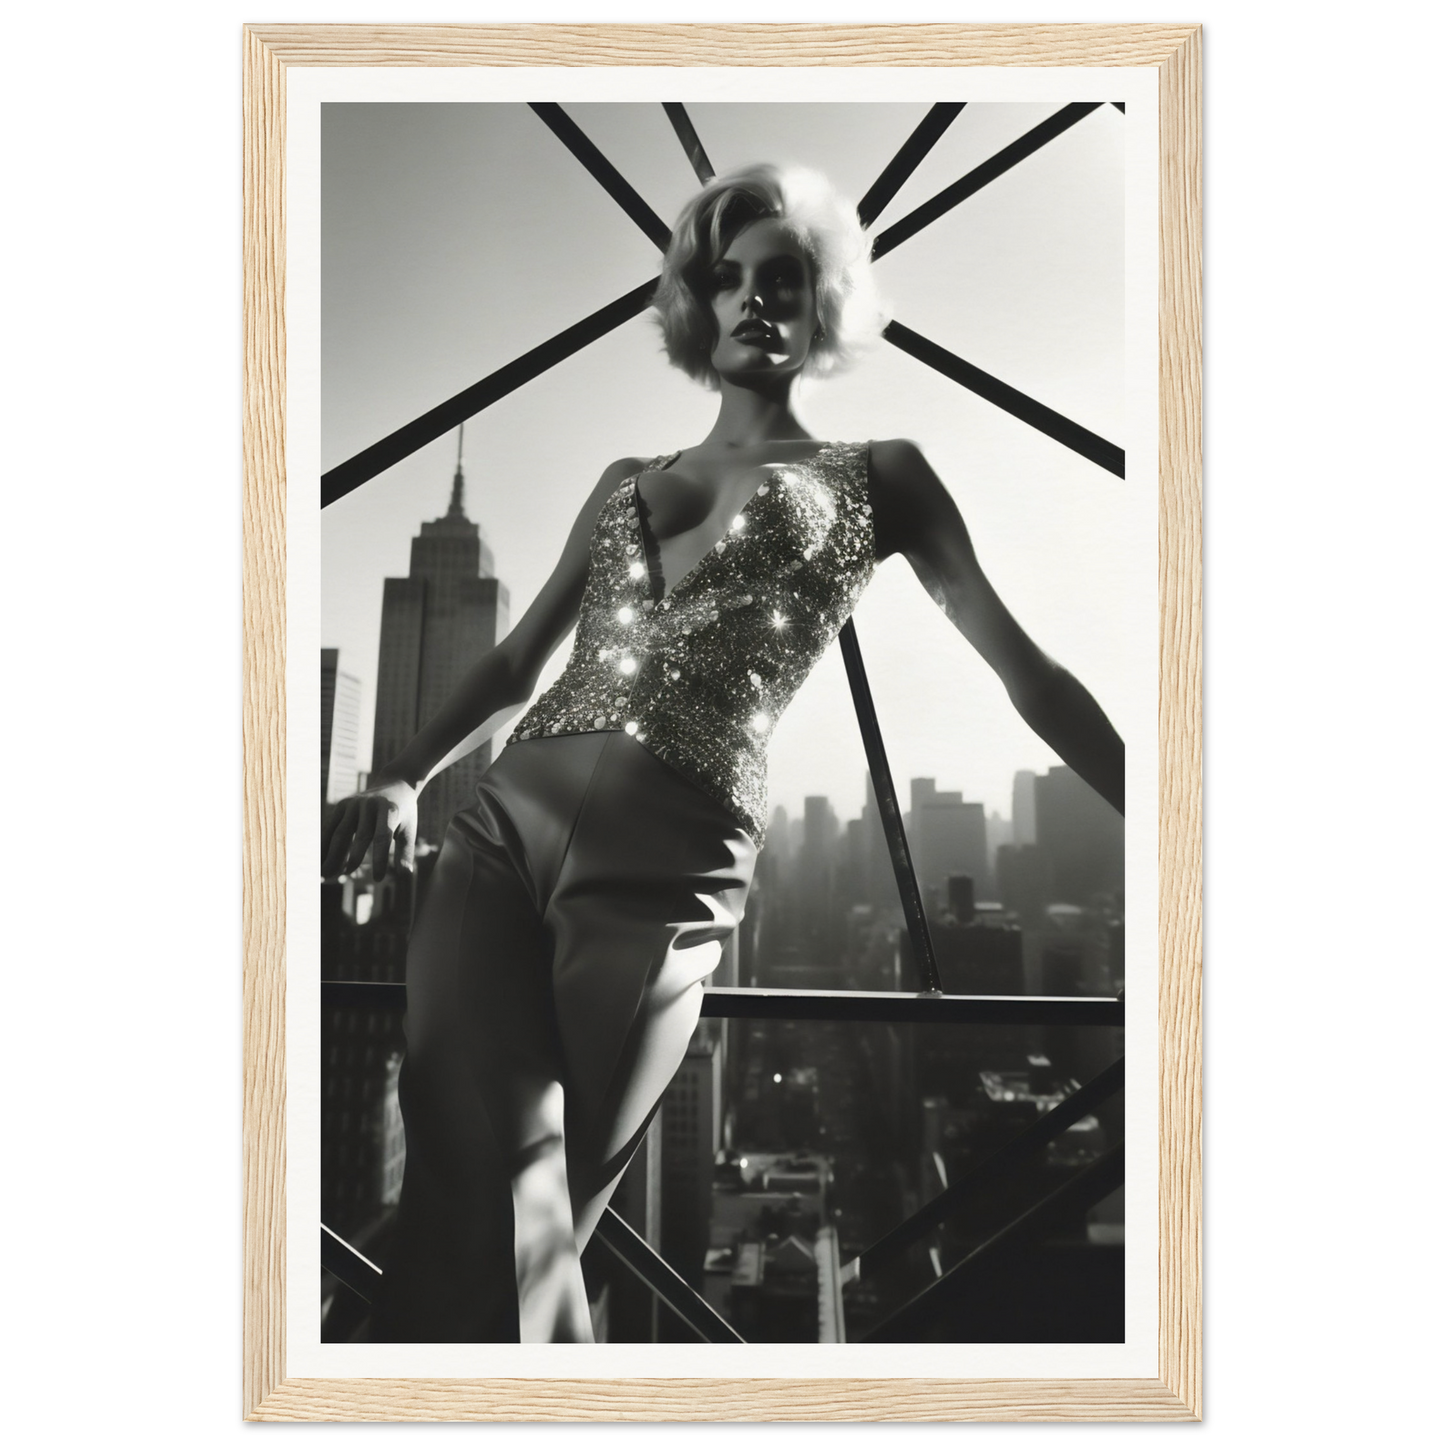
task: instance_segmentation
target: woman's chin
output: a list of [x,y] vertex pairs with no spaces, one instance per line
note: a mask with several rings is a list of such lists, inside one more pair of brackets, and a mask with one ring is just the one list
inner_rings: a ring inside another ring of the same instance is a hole
[[740,384],[755,383],[761,380],[781,380],[794,374],[802,368],[793,364],[787,356],[760,352],[743,360],[731,360],[715,368],[722,379]]

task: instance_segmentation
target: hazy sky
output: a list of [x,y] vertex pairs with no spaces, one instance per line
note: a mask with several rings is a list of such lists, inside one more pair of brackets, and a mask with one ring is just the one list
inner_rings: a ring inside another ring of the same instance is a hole
[[[658,251],[526,106],[509,104],[326,104],[322,124],[322,466],[326,469],[658,272]],[[879,262],[878,278],[898,320],[1108,439],[1124,443],[1123,115],[1105,105]],[[909,435],[921,445],[958,500],[987,574],[1024,627],[1116,716],[1137,680],[1138,659],[1125,656],[1120,596],[1154,557],[1153,515],[1139,500],[1153,475],[1123,482],[883,343],[850,374],[805,386],[798,411],[813,434],[838,441]],[[618,456],[661,454],[699,441],[711,425],[717,399],[665,365],[655,327],[642,315],[482,413],[466,426],[467,507],[491,544],[517,620],[551,569],[571,521],[602,469]],[[854,615],[896,781],[924,774],[1008,816],[1013,772],[1059,761],[1016,716],[996,679],[924,594],[906,563],[895,557],[880,568]],[[323,511],[321,639],[362,682],[362,766],[368,765],[383,577],[406,574],[411,536],[446,509],[456,446],[453,432]],[[817,166],[856,201],[927,110],[931,97],[916,104],[692,104],[688,111],[717,170],[761,160]],[[796,813],[805,794],[827,793],[845,818],[861,807],[866,767],[840,658],[834,646],[778,725],[771,750],[773,799]],[[669,225],[697,183],[659,104],[568,104],[569,113]],[[970,103],[875,225],[887,226],[1058,108],[1052,104]],[[570,642],[552,659],[543,686],[562,668]]]

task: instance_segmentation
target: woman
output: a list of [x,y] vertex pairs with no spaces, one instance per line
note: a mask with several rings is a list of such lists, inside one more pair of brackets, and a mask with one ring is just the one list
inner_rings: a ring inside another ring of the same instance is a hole
[[591,1341],[579,1257],[679,1063],[699,1015],[701,988],[741,916],[765,822],[767,742],[777,718],[851,611],[879,560],[902,552],[938,604],[999,675],[1023,718],[1069,764],[1122,811],[1123,744],[1087,691],[1026,636],[985,580],[951,496],[910,441],[820,445],[793,414],[796,381],[843,365],[883,324],[856,216],[813,174],[758,166],[711,181],[683,211],[666,257],[656,302],[669,360],[722,395],[716,423],[700,444],[662,458],[624,458],[606,469],[574,524],[557,567],[515,629],[474,667],[438,715],[327,822],[323,873],[413,864],[417,794],[428,778],[494,731],[530,697],[546,659],[575,624],[575,646],[564,674],[522,719],[478,788],[478,803],[452,820],[417,920],[407,961],[407,1054],[400,1081],[408,1151],[395,1245],[374,1319],[372,1339]]

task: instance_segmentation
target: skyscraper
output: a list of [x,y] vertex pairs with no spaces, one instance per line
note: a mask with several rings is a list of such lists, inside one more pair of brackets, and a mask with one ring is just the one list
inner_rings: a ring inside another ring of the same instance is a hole
[[864,835],[864,899],[876,908],[895,909],[899,907],[899,894],[886,835],[883,828],[881,812],[875,793],[872,776],[869,772],[865,777],[865,801],[861,819]]
[[964,802],[960,791],[938,792],[933,779],[912,779],[910,788],[912,805],[909,821],[909,835],[915,866],[926,904],[931,912],[946,906],[946,879],[953,874],[963,874],[973,878],[977,895],[984,895],[990,879],[986,821],[982,804]]
[[690,1041],[683,1061],[663,1095],[660,1108],[662,1122],[662,1252],[677,1271],[697,1290],[702,1286],[712,1200],[713,1163],[722,1141],[722,1058],[713,1039],[698,1034]]
[[1012,801],[1012,836],[1008,841],[1020,847],[1037,842],[1035,791],[1036,774],[1028,770],[1020,770],[1014,774]]
[[321,651],[321,801],[323,805],[337,801],[354,792],[357,781],[357,748],[360,726],[360,683],[356,678],[339,670],[339,650],[324,647]]
[[1039,849],[1047,855],[1053,873],[1054,891],[1052,901],[1084,905],[1094,894],[1115,892],[1124,886],[1124,818],[1074,771],[1059,765],[1036,780],[1037,834]]
[[[406,745],[421,725],[435,714],[464,673],[505,633],[508,623],[508,595],[493,571],[493,558],[477,524],[467,518],[464,508],[464,479],[459,435],[458,456],[449,509],[444,517],[422,524],[420,535],[412,539],[409,577],[385,579],[379,655],[372,766],[379,769]],[[475,786],[493,757],[490,742],[459,760],[431,782],[421,795],[418,833],[421,839],[438,845],[452,814],[471,803]]]

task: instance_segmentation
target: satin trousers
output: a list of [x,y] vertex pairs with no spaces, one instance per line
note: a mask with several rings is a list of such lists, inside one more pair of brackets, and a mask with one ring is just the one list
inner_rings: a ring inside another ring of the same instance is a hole
[[507,746],[479,784],[477,806],[454,817],[419,909],[407,958],[406,1052],[398,1084],[408,1150],[395,1236],[373,1313],[371,1339],[437,1342],[593,1340],[579,1257],[682,1059],[699,1016],[702,987],[741,917],[757,848],[730,812],[622,732],[539,738]]

